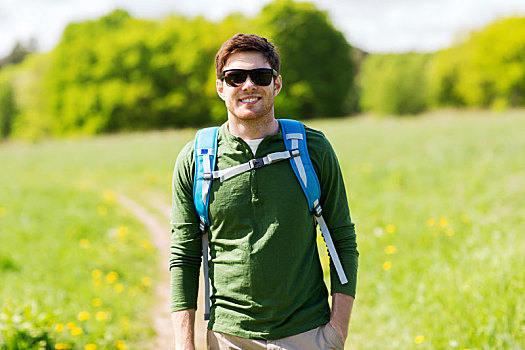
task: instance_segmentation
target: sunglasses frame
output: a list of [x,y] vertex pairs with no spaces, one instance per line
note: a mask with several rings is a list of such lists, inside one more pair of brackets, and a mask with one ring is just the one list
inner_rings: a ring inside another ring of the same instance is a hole
[[[250,76],[250,80],[255,84],[259,86],[267,86],[271,84],[271,81],[266,85],[257,84],[254,80],[252,74],[252,73],[265,72],[270,72],[272,73],[272,77],[274,78],[278,77],[279,74],[275,69],[271,68],[257,68],[255,69],[250,70],[238,69],[232,69],[224,70],[219,77],[220,80],[225,80],[228,86],[233,87],[237,87],[245,83],[246,80],[248,76]],[[241,72],[246,74],[246,77],[243,82],[236,84],[237,83],[230,84],[230,82],[226,81],[226,73],[228,73],[229,72]]]

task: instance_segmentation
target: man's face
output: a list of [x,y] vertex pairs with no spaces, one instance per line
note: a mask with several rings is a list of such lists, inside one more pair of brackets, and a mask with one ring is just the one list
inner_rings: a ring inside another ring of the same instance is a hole
[[[219,95],[225,102],[228,112],[229,118],[236,118],[244,120],[261,120],[269,118],[274,119],[274,98],[279,93],[282,83],[281,76],[274,78],[268,86],[260,86],[254,83],[249,75],[244,82],[237,87],[229,86],[224,79],[216,81],[217,91]],[[271,68],[263,54],[255,51],[233,53],[228,60],[223,70],[238,69],[249,70],[259,68]]]

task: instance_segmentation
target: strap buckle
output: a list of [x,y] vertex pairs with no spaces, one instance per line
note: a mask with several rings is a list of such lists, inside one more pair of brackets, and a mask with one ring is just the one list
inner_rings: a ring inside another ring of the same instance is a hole
[[256,169],[260,168],[264,166],[264,160],[261,158],[256,158],[249,161],[249,165],[250,169]]
[[205,221],[203,217],[200,218],[199,228],[203,235],[207,230],[207,226]]
[[203,179],[209,181],[209,180],[213,180],[213,174],[211,173],[205,173],[207,172],[203,173]]
[[313,209],[314,209],[314,215],[317,217],[321,217],[322,215],[322,209],[319,203],[315,204],[315,205]]
[[293,149],[289,151],[292,158],[296,157],[300,155],[300,153],[299,149]]

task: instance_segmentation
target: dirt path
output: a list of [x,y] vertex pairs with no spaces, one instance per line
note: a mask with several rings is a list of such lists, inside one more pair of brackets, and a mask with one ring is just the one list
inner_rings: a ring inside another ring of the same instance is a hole
[[[161,279],[158,284],[155,291],[157,303],[152,312],[153,327],[157,335],[153,344],[151,344],[151,349],[160,350],[170,350],[174,349],[174,338],[171,325],[169,303],[169,294],[170,292],[168,263],[169,259],[170,233],[169,223],[170,211],[170,206],[157,199],[152,198],[150,203],[162,216],[166,218],[166,221],[160,221],[142,206],[123,194],[117,194],[117,200],[120,205],[128,210],[147,228],[150,233],[152,242],[156,248],[160,256],[160,261],[159,268],[161,272]],[[206,324],[203,318],[203,302],[202,298],[203,292],[199,290],[198,308],[196,316],[195,333],[196,350],[206,349]]]

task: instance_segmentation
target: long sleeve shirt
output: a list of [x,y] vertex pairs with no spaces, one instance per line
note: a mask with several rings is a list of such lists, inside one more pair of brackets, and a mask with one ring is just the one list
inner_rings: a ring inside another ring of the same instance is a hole
[[[328,322],[330,317],[327,290],[316,244],[316,229],[314,216],[308,209],[307,201],[288,160],[282,161],[240,174],[223,182],[215,179],[211,185],[209,211],[210,226],[208,230],[210,250],[209,268],[212,288],[211,299],[212,303],[209,329],[246,338],[259,339],[276,339],[302,333]],[[193,186],[195,166],[194,143],[190,141],[180,153],[174,168],[171,229],[172,235],[170,266],[171,274],[171,311],[196,308],[200,267],[202,255],[198,215],[193,205]],[[342,285],[331,262],[330,266],[331,292],[355,296],[358,256],[354,226],[351,221],[342,174],[334,151],[322,132],[305,127],[309,154],[321,186],[321,207],[349,283]],[[225,169],[271,153],[285,150],[282,133],[265,137],[254,155],[246,142],[230,133],[225,123],[219,130],[216,170]]]

